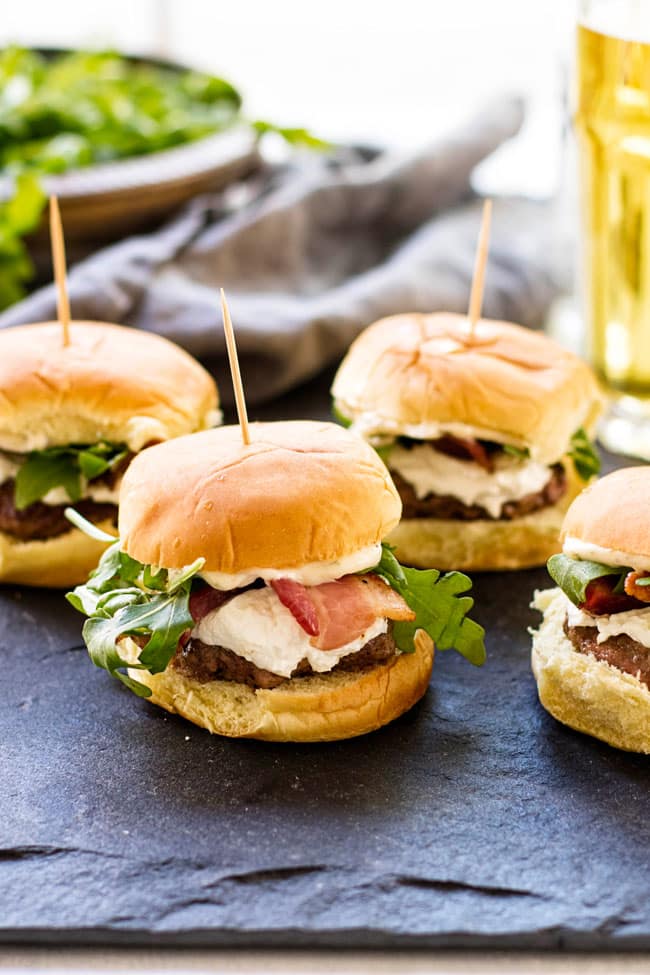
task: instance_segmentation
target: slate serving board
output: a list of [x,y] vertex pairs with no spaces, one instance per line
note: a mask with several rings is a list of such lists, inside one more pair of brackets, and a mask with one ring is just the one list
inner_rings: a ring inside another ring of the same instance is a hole
[[[80,643],[80,617],[54,593],[7,588],[0,593],[2,676],[0,727],[0,940],[25,943],[340,946],[410,946],[650,948],[650,818],[648,814],[649,760],[624,754],[560,727],[538,706],[529,664],[529,627],[538,619],[528,606],[534,589],[548,584],[544,570],[476,577],[476,616],[488,629],[489,664],[477,671],[453,653],[438,654],[430,693],[408,715],[378,733],[348,742],[313,746],[275,745],[218,739],[141,701],[91,665]],[[276,416],[324,413],[322,383],[272,407]]]

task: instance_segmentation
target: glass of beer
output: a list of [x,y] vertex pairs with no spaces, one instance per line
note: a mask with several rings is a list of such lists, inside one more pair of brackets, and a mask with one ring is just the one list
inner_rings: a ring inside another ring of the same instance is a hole
[[577,70],[574,119],[578,151],[583,240],[582,285],[590,358],[612,400],[599,437],[610,450],[650,460],[650,0],[581,0],[577,34]]

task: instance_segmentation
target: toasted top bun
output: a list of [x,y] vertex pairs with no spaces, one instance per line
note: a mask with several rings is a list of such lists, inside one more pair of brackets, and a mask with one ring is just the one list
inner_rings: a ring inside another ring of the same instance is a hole
[[204,556],[206,571],[233,573],[255,568],[294,568],[318,561],[334,561],[381,541],[400,519],[401,503],[391,478],[375,451],[357,436],[334,424],[306,421],[251,424],[251,445],[244,446],[239,426],[226,426],[154,446],[139,454],[128,468],[121,486],[119,532],[123,550],[140,562],[176,569]]
[[93,443],[103,439],[125,444],[135,452],[151,441],[165,440],[212,425],[218,402],[216,386],[208,373],[187,353],[160,336],[126,327],[96,322],[72,322],[69,346],[63,347],[61,326],[57,321],[0,329],[0,449],[22,452],[71,443]]
[[[578,556],[579,543],[586,544],[595,551],[585,550],[583,556],[609,564],[642,565],[650,560],[650,465],[620,469],[593,483],[574,500],[565,517],[561,533],[561,541]],[[622,557],[608,558],[608,553]],[[608,550],[601,554],[598,549]]]
[[445,432],[475,436],[529,448],[533,457],[549,464],[558,460],[566,451],[571,435],[580,427],[592,428],[602,406],[594,372],[580,359],[543,335],[513,324],[481,319],[470,336],[467,317],[448,313],[398,315],[375,322],[356,339],[336,375],[332,390],[337,410],[365,434],[384,433],[430,439]]

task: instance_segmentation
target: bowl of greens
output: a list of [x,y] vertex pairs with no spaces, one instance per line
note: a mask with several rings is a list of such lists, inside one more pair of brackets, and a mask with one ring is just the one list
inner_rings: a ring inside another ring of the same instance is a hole
[[[239,92],[223,78],[153,59],[132,57],[109,51],[44,51],[13,47],[0,50],[0,309],[19,299],[33,276],[33,258],[45,242],[43,212],[48,194],[59,196],[71,260],[108,241],[155,225],[195,194],[223,186],[254,168],[259,161],[257,143],[260,133],[277,127],[245,117]],[[316,143],[304,130],[277,129],[289,142]]]

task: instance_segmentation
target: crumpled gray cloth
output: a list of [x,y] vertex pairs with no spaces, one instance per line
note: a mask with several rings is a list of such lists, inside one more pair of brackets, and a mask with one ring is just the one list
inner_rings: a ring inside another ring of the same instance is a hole
[[[478,163],[519,130],[523,117],[522,102],[512,99],[488,105],[471,124],[408,157],[380,153],[369,159],[351,149],[331,156],[308,154],[281,168],[268,168],[244,183],[217,194],[196,198],[181,214],[159,231],[125,240],[76,265],[69,274],[69,290],[74,318],[114,321],[157,332],[179,343],[207,364],[217,376],[225,403],[232,401],[223,333],[218,288],[225,287],[237,336],[244,382],[250,403],[266,400],[304,381],[341,357],[359,331],[376,319],[396,312],[446,309],[461,312],[467,309],[481,207],[470,187],[471,174]],[[495,204],[483,314],[538,327],[563,283],[548,206],[521,199],[499,199]],[[54,288],[47,286],[0,315],[0,327],[57,317]]]

